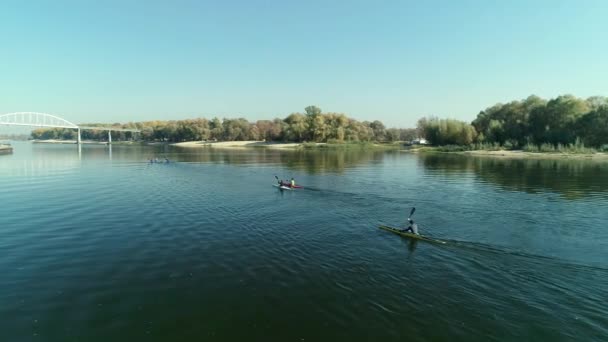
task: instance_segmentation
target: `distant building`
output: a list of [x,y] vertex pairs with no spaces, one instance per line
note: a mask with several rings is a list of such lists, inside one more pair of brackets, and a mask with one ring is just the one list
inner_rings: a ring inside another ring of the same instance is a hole
[[427,145],[428,143],[428,141],[426,139],[422,138],[417,138],[419,139],[414,139],[412,142],[413,145]]

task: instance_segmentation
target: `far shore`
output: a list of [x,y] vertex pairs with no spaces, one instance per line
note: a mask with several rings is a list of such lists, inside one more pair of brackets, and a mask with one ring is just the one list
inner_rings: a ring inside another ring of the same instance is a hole
[[531,159],[535,158],[540,159],[575,159],[598,160],[608,160],[608,153],[603,152],[591,153],[571,153],[549,152],[527,152],[520,150],[504,150],[495,151],[481,150],[465,151],[451,152],[431,151],[433,150],[426,151],[422,150],[420,151],[412,150],[412,152],[429,153],[455,154],[462,155],[479,156],[494,157],[516,159]]
[[[398,149],[403,152],[414,153],[436,153],[488,157],[519,159],[564,159],[597,160],[608,161],[608,153],[604,152],[588,153],[554,152],[528,152],[520,150],[492,150],[454,151],[439,151],[435,147],[427,146],[418,146],[411,148],[404,147],[403,145],[395,143],[391,145],[381,144],[377,144],[361,145],[365,148],[383,148]],[[336,148],[352,146],[361,146],[356,144],[353,145],[348,143],[342,144],[314,143],[290,143],[272,142],[249,140],[251,141],[221,141],[217,142],[209,141],[191,141],[175,143],[163,142],[134,142],[116,141],[115,144],[132,144],[142,143],[146,145],[156,145],[167,144],[180,147],[189,148],[266,148],[279,149],[316,148]],[[48,140],[30,140],[34,143],[67,144],[76,144],[76,140],[58,140],[50,139]],[[106,145],[108,142],[100,141],[83,140],[81,144],[96,144]]]
[[170,145],[182,147],[202,147],[225,148],[237,148],[254,147],[277,148],[297,148],[303,144],[297,143],[282,143],[259,141],[226,141],[220,142],[198,141],[189,141],[187,142],[174,143]]
[[9,154],[13,152],[13,149],[11,145],[4,144],[0,144],[0,154]]
[[[75,140],[63,140],[51,139],[48,139],[44,140],[31,140],[32,143],[37,143],[56,144],[75,144],[78,142]],[[85,140],[81,140],[81,144],[106,144],[108,143],[103,141]]]
[[404,146],[401,144],[390,144],[368,143],[351,142],[337,143],[317,143],[311,142],[297,143],[271,142],[250,140],[252,141],[224,141],[220,142],[202,141],[194,141],[175,143],[170,144],[174,146],[187,147],[201,147],[224,148],[248,148],[252,147],[257,148],[292,149],[301,148],[327,148],[331,149],[336,148],[368,148],[391,149],[398,149]]

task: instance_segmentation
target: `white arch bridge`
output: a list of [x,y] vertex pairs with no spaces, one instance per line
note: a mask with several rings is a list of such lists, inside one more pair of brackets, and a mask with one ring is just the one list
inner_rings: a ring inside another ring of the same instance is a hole
[[79,126],[59,117],[50,114],[33,112],[16,112],[14,113],[0,115],[0,125],[19,126],[41,127],[56,128],[63,128],[76,129],[78,133],[77,136],[77,143],[81,144],[81,130],[95,130],[108,131],[108,143],[111,143],[111,131],[141,132],[140,130],[134,129],[123,129],[111,127],[99,127]]

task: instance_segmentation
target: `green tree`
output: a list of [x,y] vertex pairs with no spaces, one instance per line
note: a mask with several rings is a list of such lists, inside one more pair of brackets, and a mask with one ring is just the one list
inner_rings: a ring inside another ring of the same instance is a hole
[[309,106],[305,108],[307,120],[308,132],[308,137],[313,141],[318,142],[323,140],[322,136],[324,129],[322,126],[324,124],[324,120],[322,118],[320,119],[322,111],[319,107],[313,106]]
[[308,119],[303,115],[299,113],[293,113],[286,117],[284,121],[286,125],[285,132],[285,139],[288,141],[303,141],[308,139]]
[[371,122],[370,125],[369,125],[373,132],[373,134],[374,140],[379,141],[384,141],[386,138],[386,129],[383,123],[377,120]]
[[312,106],[307,106],[305,109],[306,115],[312,117],[316,116],[321,115],[322,111],[321,108],[317,107],[318,106],[310,105]]
[[576,130],[577,134],[582,140],[585,145],[590,146],[599,147],[608,144],[608,105],[604,105],[582,116],[578,121],[576,125]]
[[465,122],[452,119],[424,118],[418,121],[419,131],[422,132],[422,137],[426,138],[432,145],[469,145],[475,141],[477,133],[473,126]]
[[222,122],[219,118],[215,117],[216,118],[213,118],[209,124],[210,130],[210,138],[213,139],[218,140],[222,140],[223,138],[224,131]]
[[608,106],[608,98],[603,96],[593,96],[586,99],[587,105],[591,111],[594,111],[602,107],[607,106]]
[[389,142],[394,142],[400,140],[400,130],[396,128],[390,128],[386,130],[386,140]]
[[530,130],[534,142],[538,144],[549,143],[554,145],[559,144],[567,144],[574,143],[576,136],[574,129],[574,124],[589,108],[587,102],[571,95],[564,95],[548,101],[546,107],[536,107],[530,114]]

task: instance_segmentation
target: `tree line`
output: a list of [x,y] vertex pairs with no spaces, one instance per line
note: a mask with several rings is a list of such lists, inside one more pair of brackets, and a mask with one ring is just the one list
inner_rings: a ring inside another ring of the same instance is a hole
[[[226,118],[222,119],[214,118],[210,120],[204,118],[181,120],[134,122],[123,124],[117,123],[110,125],[115,128],[141,130],[136,134],[129,132],[112,132],[112,140],[135,140],[172,142],[195,141],[232,141],[255,140],[290,142],[388,142],[413,140],[418,136],[415,129],[386,128],[384,124],[377,120],[371,122],[365,121],[360,122],[341,113],[323,113],[318,106],[307,106],[304,113],[293,113],[282,119],[250,121],[243,118],[232,119]],[[31,135],[33,139],[55,139],[76,140],[77,134],[74,129],[47,128],[34,130]],[[107,140],[107,131],[98,130],[82,130],[81,135],[82,139],[99,140]],[[107,126],[107,124],[91,123],[82,126],[96,127]]]
[[[111,127],[138,129],[142,133],[112,132],[112,140],[135,140],[173,142],[192,141],[221,141],[258,140],[284,142],[383,142],[410,141],[420,137],[426,138],[433,145],[451,145],[470,146],[474,144],[487,144],[519,150],[529,145],[565,146],[574,144],[595,147],[608,147],[608,98],[599,96],[583,99],[564,94],[548,101],[533,95],[523,100],[495,105],[479,112],[476,118],[471,122],[433,117],[424,117],[419,120],[416,129],[386,128],[381,121],[358,121],[340,113],[323,113],[318,106],[306,106],[304,113],[293,113],[282,119],[250,121],[243,118],[229,119],[214,118],[210,120],[203,118],[184,120],[133,122],[125,124],[115,123]],[[72,129],[39,129],[32,132],[32,139],[76,139],[76,131]],[[82,130],[82,139],[107,140],[107,131]],[[85,126],[108,126],[94,123]]]
[[481,111],[471,123],[451,119],[423,118],[418,121],[418,130],[432,145],[468,145],[476,143],[489,143],[516,149],[531,144],[548,144],[554,146],[581,144],[593,147],[601,147],[608,144],[608,98],[597,96],[584,99],[578,98],[571,95],[562,95],[548,101],[533,95],[521,101],[515,101],[505,104],[498,104]]

